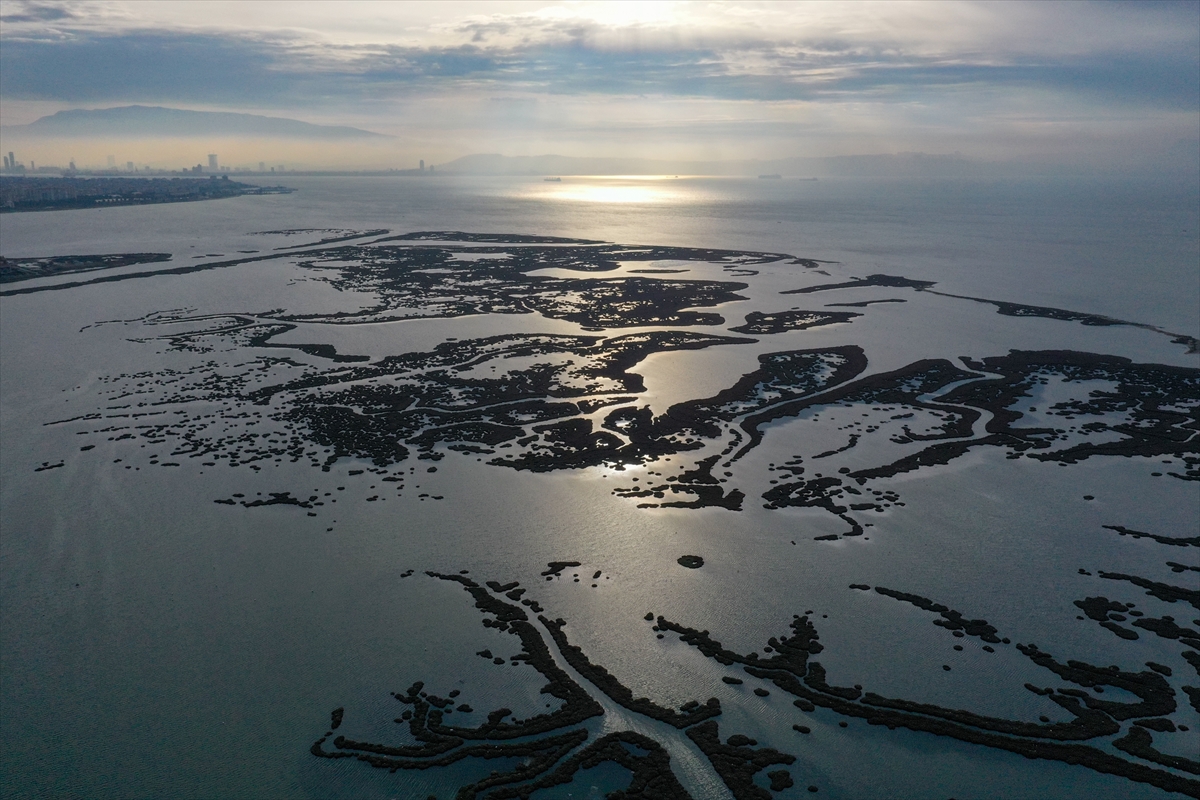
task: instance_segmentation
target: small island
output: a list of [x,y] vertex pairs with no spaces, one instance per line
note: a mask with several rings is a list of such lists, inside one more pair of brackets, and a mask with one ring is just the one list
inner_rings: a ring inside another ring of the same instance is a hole
[[0,213],[59,210],[206,200],[247,195],[278,194],[291,193],[294,189],[282,186],[264,187],[229,180],[227,176],[205,178],[148,178],[0,177]]

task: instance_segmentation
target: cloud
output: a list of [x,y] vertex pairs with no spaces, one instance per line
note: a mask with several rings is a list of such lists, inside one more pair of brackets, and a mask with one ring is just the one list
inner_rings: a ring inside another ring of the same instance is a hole
[[69,8],[57,5],[46,5],[35,3],[31,3],[21,6],[19,13],[7,14],[0,14],[0,22],[12,24],[23,23],[41,23],[65,20],[77,17]]
[[245,38],[230,39],[212,35],[146,32],[142,33],[75,37],[63,40],[16,39],[5,42],[0,52],[0,96],[22,99],[51,99],[69,102],[103,102],[115,100],[172,100],[178,102],[250,102],[287,88],[293,79],[274,70],[280,65],[270,45]]
[[987,87],[1089,94],[1108,102],[1200,108],[1200,83],[1192,54],[1169,52],[1072,56],[1035,63],[910,55],[834,42],[807,44],[759,42],[703,48],[653,47],[617,50],[594,46],[581,36],[525,47],[351,45],[329,46],[280,35],[242,34],[234,36],[201,32],[133,31],[55,39],[12,38],[0,52],[0,95],[16,99],[79,102],[188,102],[244,106],[332,99],[402,97],[425,91],[447,91],[463,85],[555,93],[648,94],[773,101],[838,98],[857,93],[879,97],[933,96],[960,87]]
[[[1003,127],[1017,140],[1020,119],[1032,143],[1044,141],[1043,131],[1089,128],[1088,141],[1101,141],[1107,129],[1124,143],[1128,120],[1138,120],[1149,136],[1195,137],[1181,120],[1200,109],[1200,4],[1190,3],[864,3],[691,3],[299,4],[281,16],[278,4],[105,3],[96,5],[7,2],[0,58],[0,95],[10,106],[159,104],[263,112],[398,131],[443,129],[442,142],[525,125],[575,141],[606,131],[655,130],[697,142],[739,136],[786,144],[788,129],[798,136],[836,138],[840,130],[873,128],[910,149],[925,134],[934,150],[947,131],[954,131],[956,149],[973,134],[982,143]],[[704,108],[691,128],[677,125],[664,108]],[[544,101],[498,111],[494,96]]]

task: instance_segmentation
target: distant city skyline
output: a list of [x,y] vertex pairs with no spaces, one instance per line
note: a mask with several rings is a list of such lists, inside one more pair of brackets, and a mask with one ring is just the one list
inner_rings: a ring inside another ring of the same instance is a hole
[[[10,150],[3,155],[0,172],[7,175],[38,174],[42,176],[78,172],[97,175],[186,173],[195,175],[260,173],[265,174],[289,171],[302,171],[304,167],[293,166],[290,170],[285,164],[268,165],[265,161],[221,165],[220,153],[208,153],[200,163],[180,166],[160,160],[156,163],[142,159],[120,161],[125,156],[105,155],[103,164],[84,161],[78,166],[75,157],[52,159],[38,168],[34,160],[22,161],[15,151]],[[419,159],[417,165],[402,165],[385,168],[382,171],[415,173],[425,172],[427,168],[423,159]]]

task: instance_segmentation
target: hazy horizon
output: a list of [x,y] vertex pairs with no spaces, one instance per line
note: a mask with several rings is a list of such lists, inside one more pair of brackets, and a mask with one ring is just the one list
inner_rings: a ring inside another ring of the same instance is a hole
[[[174,170],[220,151],[223,163],[256,166],[259,161],[304,169],[375,169],[446,163],[474,153],[713,162],[907,153],[957,154],[970,161],[1034,164],[1050,170],[1192,170],[1200,141],[1200,6],[1194,3],[835,3],[775,4],[472,2],[428,4],[297,3],[283,16],[274,4],[6,2],[0,34],[0,119],[5,150],[21,150],[20,161],[65,165],[69,158],[101,168],[108,158]],[[354,127],[392,137],[371,142],[320,142],[291,137],[109,136],[88,139],[38,135],[16,128],[61,111],[135,105],[280,117],[317,125]]]

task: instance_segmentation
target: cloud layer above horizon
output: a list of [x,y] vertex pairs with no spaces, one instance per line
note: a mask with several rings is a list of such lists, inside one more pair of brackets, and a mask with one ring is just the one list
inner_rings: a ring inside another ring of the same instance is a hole
[[0,122],[17,125],[58,109],[137,104],[272,114],[318,123],[354,125],[401,137],[398,146],[442,160],[477,151],[692,158],[776,157],[902,151],[961,152],[973,158],[1082,163],[1155,161],[1164,164],[1200,141],[1200,3],[883,2],[737,3],[450,2],[444,3],[304,2],[4,2],[0,14]]

